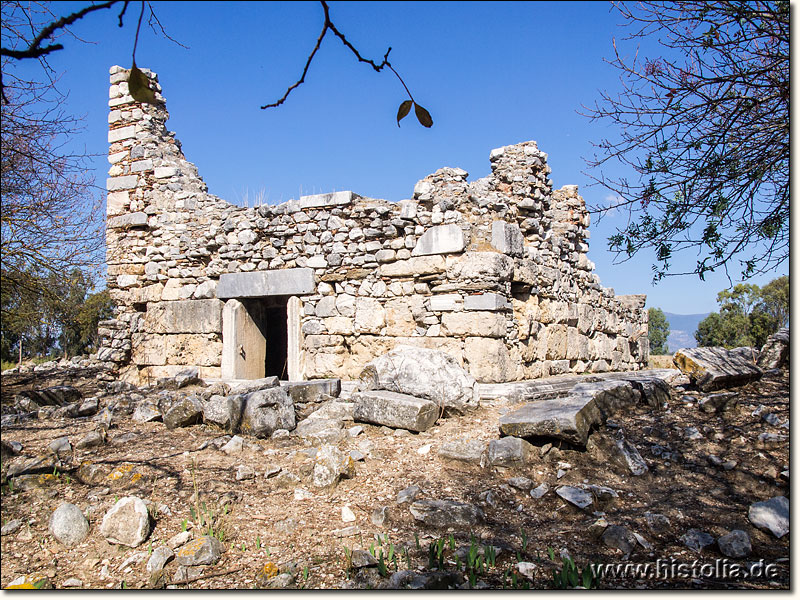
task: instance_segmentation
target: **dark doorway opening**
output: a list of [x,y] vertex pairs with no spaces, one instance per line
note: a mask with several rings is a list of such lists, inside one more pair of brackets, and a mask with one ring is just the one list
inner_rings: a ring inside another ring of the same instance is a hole
[[259,328],[266,342],[265,365],[265,377],[276,376],[283,380],[287,379],[288,341],[288,314],[287,309],[288,297],[278,296],[272,296],[263,298],[242,300],[251,316]]

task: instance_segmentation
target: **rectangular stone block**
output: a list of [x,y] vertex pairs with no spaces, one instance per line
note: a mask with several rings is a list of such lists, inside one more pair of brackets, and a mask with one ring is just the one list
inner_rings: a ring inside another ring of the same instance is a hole
[[138,180],[138,175],[126,175],[128,176],[111,177],[107,179],[107,189],[109,192],[123,190],[133,189],[137,186]]
[[292,200],[287,203],[287,208],[293,208],[301,210],[311,208],[321,208],[333,206],[338,206],[350,204],[358,196],[351,191],[340,191],[330,193],[302,196],[297,200]]
[[122,191],[120,192],[112,192],[107,195],[107,215],[118,215],[127,211],[130,200],[128,191]]
[[138,212],[120,215],[107,220],[107,227],[111,229],[127,229],[137,227],[146,226],[148,222],[148,216],[143,212]]
[[454,311],[462,309],[462,296],[459,294],[445,294],[443,295],[434,295],[429,298],[430,310],[437,312],[446,311]]
[[475,295],[469,295],[464,298],[464,310],[475,310],[496,311],[510,308],[509,302],[503,295],[495,293],[486,293]]
[[435,423],[441,411],[436,404],[429,400],[394,392],[379,390],[371,390],[352,394],[351,399],[354,404],[354,420],[397,428],[420,432],[428,429]]
[[154,171],[154,176],[159,179],[172,177],[179,174],[179,170],[175,167],[157,167]]
[[310,268],[292,268],[280,270],[244,272],[240,273],[225,273],[221,274],[217,288],[217,297],[221,299],[276,296],[294,296],[310,294],[315,292],[314,271]]
[[417,242],[412,252],[412,256],[419,256],[443,254],[459,253],[463,252],[465,245],[463,232],[460,227],[454,224],[442,225],[433,227],[424,232]]
[[400,260],[392,263],[380,265],[380,275],[386,277],[409,277],[436,274],[444,272],[446,268],[445,257],[440,256],[427,256],[413,257],[406,260]]
[[502,253],[512,256],[521,257],[524,251],[523,244],[523,235],[518,225],[514,223],[499,220],[492,223],[492,233],[491,244]]
[[489,312],[454,312],[442,314],[442,326],[444,335],[479,337],[492,337],[497,338],[504,337],[506,332],[506,318],[502,315]]
[[127,139],[134,138],[136,134],[135,126],[133,125],[128,126],[111,130],[108,133],[108,142],[111,143]]
[[142,160],[131,163],[131,172],[136,173],[153,169],[153,162],[150,158],[145,160]]
[[222,311],[223,303],[216,299],[207,299],[205,300],[188,300],[148,304],[144,322],[145,330],[152,333],[222,333]]

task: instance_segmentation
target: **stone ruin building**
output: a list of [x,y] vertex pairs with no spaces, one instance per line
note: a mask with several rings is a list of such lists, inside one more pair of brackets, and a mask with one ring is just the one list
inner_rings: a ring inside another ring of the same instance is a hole
[[[491,174],[470,183],[464,170],[444,167],[415,184],[412,199],[396,202],[362,197],[349,191],[301,197],[276,206],[238,207],[210,194],[196,167],[186,160],[175,134],[166,130],[167,107],[136,102],[128,92],[128,70],[115,66],[110,69],[109,162],[107,209],[108,286],[116,306],[115,318],[101,323],[101,359],[115,364],[123,380],[142,384],[192,369],[203,379],[253,379],[273,375],[292,381],[323,378],[357,379],[365,364],[399,345],[419,346],[449,353],[479,382],[505,382],[563,374],[643,369],[648,360],[647,315],[644,295],[619,296],[601,284],[588,257],[589,215],[575,185],[553,190],[545,155],[532,141],[491,150]],[[157,93],[161,91],[156,74],[145,71]]]

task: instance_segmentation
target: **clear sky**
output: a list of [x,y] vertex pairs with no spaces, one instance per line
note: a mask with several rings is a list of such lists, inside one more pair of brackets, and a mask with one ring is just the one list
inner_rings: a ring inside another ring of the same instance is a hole
[[[324,12],[317,2],[152,2],[166,33],[189,48],[182,48],[148,28],[146,11],[136,56],[138,66],[158,72],[171,117],[167,126],[176,132],[188,160],[196,164],[211,193],[240,205],[260,197],[273,204],[306,194],[348,189],[366,196],[396,200],[410,197],[417,180],[443,166],[464,168],[472,179],[488,175],[490,149],[533,139],[548,154],[554,185],[577,184],[588,205],[602,202],[611,193],[590,183],[583,158],[592,154],[592,143],[609,134],[608,125],[593,123],[579,112],[598,98],[598,90],[617,90],[618,73],[603,61],[613,54],[612,40],[624,38],[620,17],[604,2],[342,2],[330,2],[332,20],[363,55],[379,61],[391,45],[390,59],[417,99],[434,117],[433,129],[423,129],[410,114],[398,129],[394,114],[407,95],[391,72],[377,73],[361,63],[329,32],[302,86],[280,107],[261,111],[260,106],[278,99],[297,77],[321,30]],[[97,182],[102,186],[106,178],[108,68],[113,65],[129,67],[140,3],[130,2],[123,29],[117,27],[118,8],[89,15],[71,29],[83,42],[65,35],[59,40],[67,48],[50,56],[50,65],[62,76],[59,86],[69,94],[68,110],[85,116],[86,130],[80,142],[95,159]],[[730,285],[724,274],[667,278],[652,285],[652,253],[643,253],[621,265],[607,250],[607,237],[625,222],[619,213],[592,224],[589,255],[603,284],[620,294],[647,293],[649,304],[680,315],[716,311],[716,293]],[[55,2],[52,8],[60,17],[86,4],[81,2]],[[788,271],[788,267],[751,281],[761,285]],[[635,46],[621,45],[624,53],[636,52]],[[695,264],[695,256],[688,255],[684,266]]]

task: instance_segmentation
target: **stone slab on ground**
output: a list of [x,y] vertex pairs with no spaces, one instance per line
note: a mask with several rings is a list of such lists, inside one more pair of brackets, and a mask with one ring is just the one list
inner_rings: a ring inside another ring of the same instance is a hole
[[408,395],[384,390],[372,390],[353,393],[351,399],[354,403],[353,418],[357,421],[420,432],[428,429],[435,423],[440,413],[440,408],[436,404],[429,400]]
[[474,526],[484,520],[484,513],[478,506],[449,500],[420,500],[412,503],[409,509],[415,519],[428,526],[440,528],[461,528]]
[[294,403],[317,401],[324,395],[335,397],[339,396],[341,389],[341,379],[319,379],[321,380],[297,381],[281,381],[280,385],[287,393]]
[[502,416],[499,421],[500,430],[503,435],[518,437],[545,437],[558,439],[582,446],[586,445],[589,431],[593,426],[602,424],[609,417],[621,409],[635,404],[641,396],[630,383],[623,381],[608,381],[606,382],[584,383],[573,387],[567,397],[528,403],[521,407]]
[[750,506],[748,513],[748,518],[754,525],[760,529],[771,532],[775,537],[780,538],[789,533],[789,500],[784,496],[778,496],[769,500],[755,503]]
[[734,386],[744,385],[761,377],[763,373],[752,361],[746,358],[744,353],[719,347],[699,347],[697,348],[685,348],[677,351],[674,355],[673,359],[677,367],[692,379],[700,389],[707,392]]

